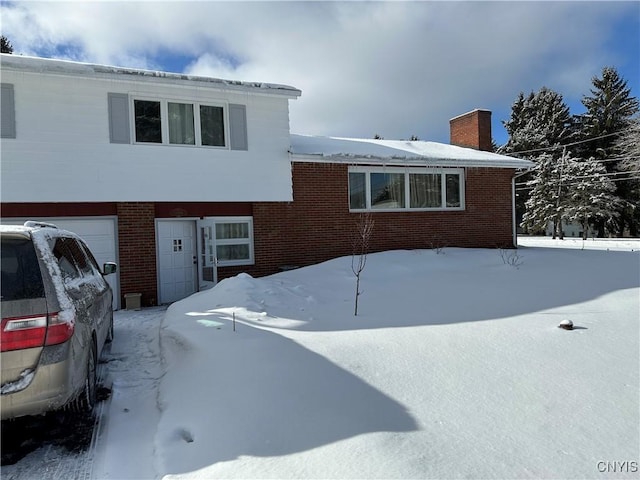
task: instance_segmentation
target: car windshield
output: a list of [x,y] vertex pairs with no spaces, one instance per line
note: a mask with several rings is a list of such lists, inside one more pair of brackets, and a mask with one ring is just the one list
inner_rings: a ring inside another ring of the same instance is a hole
[[40,298],[45,296],[43,283],[38,261],[33,244],[29,239],[21,238],[7,238],[3,237],[1,243],[1,261],[0,265],[1,271],[1,300],[5,301]]

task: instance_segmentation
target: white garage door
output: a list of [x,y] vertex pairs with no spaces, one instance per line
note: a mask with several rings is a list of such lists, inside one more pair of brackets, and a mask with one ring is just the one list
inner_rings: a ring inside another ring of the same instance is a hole
[[[118,262],[117,250],[116,217],[70,218],[43,218],[39,217],[35,220],[56,224],[59,228],[73,232],[80,236],[86,243],[92,252],[101,268],[105,262]],[[119,286],[119,276],[118,273],[105,277],[113,290],[114,298],[113,305],[115,309],[119,308],[120,291]],[[2,223],[9,224],[23,224],[27,219],[12,219],[2,219]]]

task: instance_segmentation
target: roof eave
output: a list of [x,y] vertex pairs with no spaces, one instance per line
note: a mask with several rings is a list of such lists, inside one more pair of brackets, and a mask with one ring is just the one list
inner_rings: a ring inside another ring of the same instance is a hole
[[291,98],[301,97],[301,90],[287,85],[258,82],[250,82],[230,80],[201,76],[141,69],[129,68],[56,59],[2,54],[0,64],[1,70],[11,70],[32,73],[90,78],[107,78],[114,79],[177,84],[194,83],[225,91],[250,91],[256,94],[285,96]]
[[514,161],[502,160],[444,159],[440,158],[420,157],[385,157],[335,154],[299,154],[291,152],[291,161],[296,162],[323,163],[338,163],[358,165],[366,165],[379,164],[393,166],[438,167],[496,168],[523,169],[528,169],[532,167],[533,163],[523,160],[514,159]]

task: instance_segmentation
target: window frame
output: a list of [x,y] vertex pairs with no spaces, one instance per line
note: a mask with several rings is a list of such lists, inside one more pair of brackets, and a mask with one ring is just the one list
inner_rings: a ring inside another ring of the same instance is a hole
[[[251,265],[255,264],[254,244],[253,223],[253,216],[239,216],[237,217],[207,217],[207,220],[212,220],[214,225],[213,233],[215,237],[215,254],[217,261],[217,265],[220,267],[232,266]],[[248,245],[249,255],[249,259],[225,260],[220,260],[217,250],[218,246],[226,246],[229,245]],[[248,238],[235,237],[237,238],[221,239],[217,239],[217,226],[223,224],[234,224],[247,224]]]
[[[351,191],[351,180],[348,176],[348,203],[350,212],[415,212],[464,211],[466,207],[465,196],[465,169],[460,167],[385,167],[363,166],[350,166],[348,170],[348,174],[364,174],[365,178],[364,186],[365,208],[352,208],[351,201],[352,196]],[[376,174],[404,174],[404,207],[390,208],[372,208],[371,187],[371,173]],[[415,174],[437,174],[441,176],[441,189],[440,193],[441,197],[441,203],[439,207],[411,207],[410,182],[410,175]],[[459,179],[459,189],[460,205],[453,207],[447,207],[447,200],[446,175],[458,175]]]
[[[139,94],[133,93],[129,95],[130,101],[130,121],[131,125],[130,130],[133,145],[148,145],[181,147],[192,148],[203,148],[223,150],[230,150],[230,145],[229,106],[228,102],[212,100],[198,100],[186,98],[170,97],[160,97],[147,94]],[[136,135],[136,124],[135,101],[147,101],[160,103],[161,142],[142,142],[137,140]],[[170,143],[169,110],[169,103],[176,104],[183,104],[192,105],[193,109],[194,135],[194,144]],[[224,141],[224,145],[207,145],[202,143],[201,106],[216,107],[222,109],[222,116]]]

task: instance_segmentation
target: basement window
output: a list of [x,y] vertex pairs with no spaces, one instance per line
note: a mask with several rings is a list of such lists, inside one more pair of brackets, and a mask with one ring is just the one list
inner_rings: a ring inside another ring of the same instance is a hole
[[459,168],[409,168],[395,167],[383,168],[354,166],[349,169],[349,203],[350,211],[423,211],[464,210],[464,170]]

